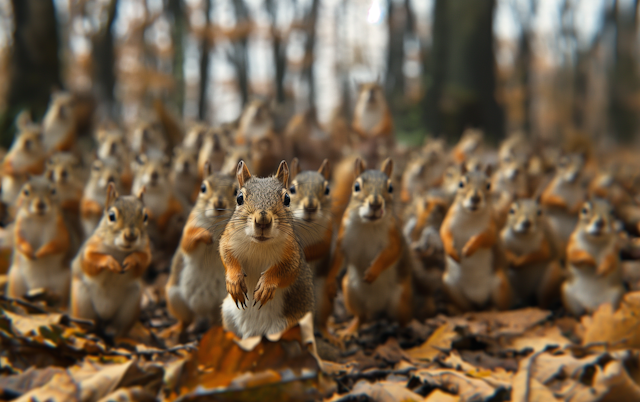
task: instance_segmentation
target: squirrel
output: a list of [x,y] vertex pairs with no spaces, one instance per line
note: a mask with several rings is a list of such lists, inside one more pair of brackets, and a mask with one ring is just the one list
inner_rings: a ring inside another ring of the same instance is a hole
[[197,151],[201,149],[208,134],[210,127],[206,123],[202,122],[194,122],[189,128],[182,142],[182,147],[190,150]]
[[120,175],[120,180],[122,184],[122,188],[128,191],[132,188],[133,174],[131,170],[131,153],[124,134],[120,129],[108,128],[103,127],[97,130],[96,139],[98,144],[97,153],[97,158],[104,161],[111,160],[118,164],[122,171]]
[[465,162],[472,156],[477,155],[482,152],[482,146],[484,137],[484,133],[480,130],[477,129],[467,128],[463,133],[459,141],[451,152],[453,161],[458,164],[461,164]]
[[238,190],[237,181],[231,176],[211,172],[211,165],[206,161],[205,166],[206,176],[201,185],[197,201],[190,214],[183,231],[179,246],[172,260],[171,271],[166,288],[168,309],[176,317],[185,329],[193,321],[200,318],[209,319],[212,325],[221,325],[221,305],[227,294],[224,268],[218,249],[220,237],[236,201]]
[[[398,221],[393,212],[393,185],[391,180],[393,167],[393,161],[389,158],[384,160],[380,170],[366,170],[365,162],[358,158],[355,162],[355,178],[351,199],[342,219],[338,234],[336,247],[325,287],[325,300],[333,302],[337,290],[336,279],[341,268],[346,265],[346,272],[342,282],[346,310],[355,316],[340,336],[346,338],[357,333],[361,324],[381,316],[397,321],[402,325],[408,324],[412,317],[413,299],[412,277],[413,263]],[[321,312],[320,321],[324,327],[331,312],[331,303],[327,303]],[[328,334],[325,328],[320,327],[323,333]]]
[[376,82],[368,82],[359,84],[357,101],[354,110],[354,114],[352,124],[352,128],[357,135],[359,144],[356,145],[356,151],[363,156],[365,161],[371,165],[377,165],[379,161],[390,155],[393,151],[395,147],[395,138],[394,134],[393,121],[384,93],[382,86]]
[[324,160],[317,171],[301,171],[298,159],[294,158],[291,164],[291,185],[289,189],[291,200],[291,208],[294,219],[294,226],[304,249],[305,258],[314,274],[314,283],[316,306],[316,317],[318,317],[317,310],[321,303],[330,261],[330,254],[333,236],[333,221],[331,213],[331,201],[329,181],[331,173],[328,159]]
[[84,191],[85,176],[83,167],[79,158],[73,154],[68,152],[59,152],[52,155],[47,162],[45,177],[55,184],[60,208],[63,214],[65,223],[69,231],[71,240],[70,251],[72,258],[78,250],[84,237],[84,233],[80,217],[80,206]]
[[273,166],[275,166],[283,155],[282,148],[282,144],[281,139],[272,134],[267,136],[256,139],[251,142],[250,149],[251,165],[255,173],[259,177],[265,177],[273,174]]
[[140,154],[133,163],[134,177],[132,192],[137,194],[144,186],[145,190],[145,205],[149,218],[148,234],[153,245],[157,247],[166,245],[173,246],[178,241],[182,227],[179,221],[185,208],[178,198],[170,191],[171,185],[169,179],[171,163],[167,156],[148,156],[144,154]]
[[122,191],[121,180],[121,170],[118,164],[113,160],[95,160],[92,165],[89,179],[86,183],[80,203],[80,215],[84,238],[88,238],[93,232],[100,222],[104,208],[104,204],[107,194],[107,190],[109,183],[113,182],[118,192]]
[[63,218],[58,202],[55,185],[42,176],[33,176],[22,188],[17,202],[18,208],[14,229],[14,250],[12,262],[8,277],[8,296],[16,298],[24,297],[31,289],[44,288],[58,298],[62,305],[66,305],[68,300],[70,279],[69,258],[70,237]]
[[402,175],[402,185],[400,198],[403,203],[410,203],[412,195],[421,194],[427,190],[441,185],[443,181],[443,176],[447,167],[446,161],[444,155],[444,142],[440,140],[432,140],[427,142],[421,151],[407,165]]
[[236,208],[225,229],[220,240],[220,253],[225,269],[226,286],[228,294],[222,305],[223,326],[241,338],[277,333],[293,325],[308,312],[314,311],[313,283],[312,272],[304,257],[304,252],[295,232],[288,191],[289,169],[285,160],[280,163],[276,175],[266,178],[257,178],[252,176],[242,160],[237,167],[237,178],[240,189],[236,197]]
[[169,177],[173,190],[183,205],[193,205],[198,195],[199,185],[199,177],[197,163],[197,151],[182,146],[176,146],[174,150],[172,165]]
[[525,158],[512,155],[503,155],[498,168],[491,178],[491,184],[493,200],[493,207],[498,227],[503,227],[506,221],[512,203],[515,199],[528,197],[529,187],[526,162]]
[[[222,138],[219,130],[212,130],[204,137],[203,144],[198,153],[197,160],[197,165],[199,178],[204,178],[204,166],[207,161],[210,164],[212,171],[216,172],[221,171],[227,151],[226,139]],[[237,164],[237,160],[229,170],[223,170],[226,172],[232,172]]]
[[491,304],[502,310],[509,308],[511,301],[511,292],[504,264],[504,256],[500,246],[498,229],[494,219],[490,196],[491,186],[489,179],[491,172],[490,164],[485,170],[466,171],[465,165],[462,165],[462,176],[459,182],[457,194],[453,204],[449,209],[441,226],[440,233],[445,253],[446,264],[443,279],[443,290],[455,307],[462,311],[476,310]]
[[582,172],[585,160],[583,154],[568,154],[560,157],[557,165],[556,172],[553,178],[546,186],[541,194],[540,201],[544,208],[551,228],[555,236],[556,248],[563,253],[566,249],[567,242],[578,221],[578,213],[587,195],[587,191],[582,181]]
[[130,141],[130,147],[134,155],[146,154],[151,157],[158,158],[165,156],[168,145],[160,123],[150,120],[148,121],[141,121],[136,124],[132,131]]
[[73,261],[72,268],[71,315],[78,318],[96,320],[99,327],[109,335],[120,336],[125,335],[135,323],[139,315],[142,290],[141,277],[151,262],[150,244],[146,229],[148,215],[143,200],[144,188],[135,196],[119,196],[114,183],[109,182],[103,216],[96,230],[86,241]]
[[613,214],[609,203],[600,199],[593,199],[583,203],[579,216],[578,223],[570,237],[566,253],[566,262],[568,274],[568,278],[562,286],[562,298],[565,308],[573,314],[578,315],[595,311],[599,305],[609,302],[615,308],[625,291],[621,274],[619,248],[620,242],[617,234],[613,227]]
[[44,146],[41,127],[31,121],[31,117],[28,112],[24,111],[19,114],[16,120],[16,124],[18,132],[8,152],[3,159],[2,168],[2,202],[8,205],[13,205],[19,194],[22,187],[27,180],[29,175],[39,175],[43,173],[45,168],[46,154]]
[[75,109],[76,104],[74,96],[71,93],[62,91],[57,91],[52,94],[51,101],[43,119],[43,141],[45,150],[49,153],[60,151],[71,151],[75,146],[77,133]]
[[550,308],[555,301],[559,300],[560,288],[562,280],[562,271],[558,261],[559,256],[554,244],[553,237],[538,199],[520,199],[511,204],[506,223],[500,234],[501,240],[505,250],[505,254],[509,268],[508,273],[518,304],[537,304],[544,308]]
[[233,145],[228,148],[224,160],[220,170],[222,172],[230,172],[234,174],[240,161],[244,161],[248,169],[252,171],[252,166],[249,160],[250,156],[250,150],[248,146],[244,145]]
[[242,113],[239,120],[238,129],[236,133],[235,141],[236,145],[251,144],[253,141],[264,137],[273,136],[274,132],[274,117],[268,103],[264,100],[256,98],[250,101]]

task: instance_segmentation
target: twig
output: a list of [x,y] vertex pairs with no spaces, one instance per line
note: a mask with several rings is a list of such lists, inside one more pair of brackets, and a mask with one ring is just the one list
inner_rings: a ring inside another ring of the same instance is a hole
[[[12,298],[5,295],[0,295],[0,300],[18,304],[19,305],[32,309],[41,314],[51,314],[53,313],[39,306],[21,299]],[[69,316],[68,314],[62,313],[62,316],[72,322],[89,326],[95,326],[95,324],[92,320],[88,320],[76,318]]]
[[105,355],[115,355],[128,357],[139,356],[150,356],[169,353],[175,353],[181,350],[197,350],[197,342],[194,341],[189,343],[175,346],[170,348],[164,349],[158,349],[137,351],[129,353],[125,353],[117,351],[110,351],[105,353]]

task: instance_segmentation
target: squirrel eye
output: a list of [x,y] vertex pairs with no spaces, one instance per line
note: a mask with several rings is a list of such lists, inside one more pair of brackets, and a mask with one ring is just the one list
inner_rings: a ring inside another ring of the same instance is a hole
[[143,221],[145,224],[148,220],[148,213],[145,212],[144,214]]
[[391,184],[389,184],[388,191],[389,193],[393,193],[393,185]]
[[114,222],[116,221],[116,215],[114,211],[110,211],[108,215],[108,217],[109,221]]
[[240,192],[237,197],[236,200],[238,205],[243,205],[244,201],[244,198],[242,193]]
[[540,216],[542,215],[542,210],[540,209],[538,210],[537,211],[537,215]]
[[587,207],[583,208],[581,212],[586,215],[588,212],[587,208],[585,208]]
[[202,194],[203,192],[203,194],[206,193],[207,189],[206,185],[203,182],[200,188]]
[[354,190],[355,192],[359,192],[360,190],[360,183],[356,182],[354,186]]
[[295,185],[291,185],[289,189],[289,190],[291,194],[296,194],[296,190]]
[[324,193],[325,195],[329,195],[330,194],[330,190],[329,186],[326,186],[325,189]]
[[515,209],[513,208],[511,208],[509,212],[509,214],[513,214],[511,215],[515,214]]
[[290,204],[290,197],[289,195],[285,193],[283,202],[286,207],[288,207]]
[[52,196],[53,195],[56,195],[57,191],[56,188],[52,188],[50,192]]
[[238,192],[238,191],[235,187],[234,189],[233,196],[237,196]]
[[459,183],[459,188],[464,188],[464,183],[465,182],[461,181]]
[[23,193],[25,196],[29,196],[30,193],[28,189],[25,189],[23,192]]
[[491,184],[489,183],[487,183],[486,188],[488,190],[492,189],[491,188]]

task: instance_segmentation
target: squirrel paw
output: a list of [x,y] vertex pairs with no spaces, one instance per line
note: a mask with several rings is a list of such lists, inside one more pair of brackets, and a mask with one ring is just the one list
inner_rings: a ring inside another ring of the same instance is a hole
[[248,300],[246,283],[244,277],[247,275],[241,273],[235,277],[237,278],[231,279],[227,276],[226,283],[226,287],[227,291],[238,308],[242,307],[243,309],[247,307],[247,300]]
[[475,251],[471,246],[472,245],[468,244],[464,246],[462,250],[462,254],[464,257],[468,257],[472,255]]
[[119,273],[123,270],[121,266],[112,256],[108,255],[107,255],[103,264],[102,263],[102,268],[114,272]]
[[260,305],[260,308],[274,297],[277,286],[273,285],[266,285],[263,277],[261,277],[257,285],[253,295],[254,297],[254,307],[259,301]]
[[372,283],[376,280],[379,275],[380,274],[377,274],[373,273],[371,269],[367,269],[365,272],[363,280],[367,283]]

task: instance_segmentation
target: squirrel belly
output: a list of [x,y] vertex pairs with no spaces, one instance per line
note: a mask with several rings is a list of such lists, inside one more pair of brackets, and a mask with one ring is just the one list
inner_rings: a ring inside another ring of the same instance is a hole
[[[246,275],[245,280],[248,298],[245,309],[239,308],[228,294],[222,305],[223,318],[225,327],[231,330],[244,339],[249,337],[280,332],[293,324],[296,319],[302,318],[303,313],[299,317],[287,316],[288,310],[293,307],[301,311],[313,311],[313,299],[308,297],[300,300],[295,299],[296,294],[313,295],[312,278],[311,270],[305,260],[301,258],[298,277],[289,287],[276,289],[274,297],[262,306],[254,301],[254,291],[263,273],[280,262],[285,246],[284,244],[264,244],[252,243],[243,248],[229,250],[236,256]],[[301,302],[309,305],[300,306]]]
[[565,306],[575,315],[579,315],[595,311],[601,304],[610,303],[615,307],[625,292],[619,272],[611,274],[603,278],[602,276],[596,273],[595,267],[586,269],[584,268],[577,268],[568,263],[568,269],[570,277],[562,286],[562,295]]

